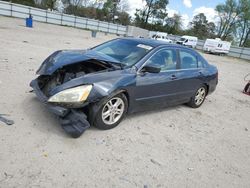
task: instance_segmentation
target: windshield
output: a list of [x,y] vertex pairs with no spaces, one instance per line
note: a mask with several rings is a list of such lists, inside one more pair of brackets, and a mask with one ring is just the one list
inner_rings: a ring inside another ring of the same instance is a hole
[[92,50],[109,56],[117,60],[127,67],[128,66],[132,66],[136,63],[150,51],[153,47],[141,43],[137,41],[122,39],[117,39],[109,42],[105,43],[93,48]]
[[185,38],[181,38],[180,41],[185,41],[186,39]]

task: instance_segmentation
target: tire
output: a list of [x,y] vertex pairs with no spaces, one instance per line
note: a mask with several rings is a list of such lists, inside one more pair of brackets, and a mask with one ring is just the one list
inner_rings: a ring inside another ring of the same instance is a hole
[[93,125],[99,129],[104,130],[112,129],[113,128],[117,126],[122,120],[126,114],[127,113],[128,105],[128,101],[126,97],[123,93],[121,93],[106,99],[101,103],[100,104],[99,109],[95,116],[95,118],[93,122]]
[[191,98],[191,100],[186,104],[189,106],[193,108],[197,108],[201,106],[205,100],[207,93],[207,87],[204,85],[201,86],[197,89],[195,93]]

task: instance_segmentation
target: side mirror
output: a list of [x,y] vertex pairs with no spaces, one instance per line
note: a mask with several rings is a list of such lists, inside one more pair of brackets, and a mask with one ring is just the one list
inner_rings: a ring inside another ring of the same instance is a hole
[[144,73],[146,72],[151,73],[159,73],[161,70],[161,68],[152,66],[146,66],[142,68],[141,72],[145,72]]

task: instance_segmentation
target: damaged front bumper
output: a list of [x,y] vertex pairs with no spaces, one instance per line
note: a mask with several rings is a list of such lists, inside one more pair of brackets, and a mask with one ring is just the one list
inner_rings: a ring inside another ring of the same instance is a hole
[[30,85],[33,89],[39,100],[40,101],[45,104],[49,111],[55,114],[59,117],[62,127],[66,132],[74,138],[81,136],[85,130],[89,128],[90,127],[90,123],[88,122],[87,117],[85,113],[76,109],[70,109],[58,106],[56,106],[52,105],[47,102],[48,98],[41,90],[38,84],[38,82],[35,78],[30,84]]

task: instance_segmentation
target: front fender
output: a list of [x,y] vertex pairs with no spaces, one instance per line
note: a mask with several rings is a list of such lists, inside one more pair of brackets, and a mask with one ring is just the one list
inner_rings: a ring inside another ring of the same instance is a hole
[[[95,119],[96,114],[98,113],[101,108],[103,104],[113,97],[119,94],[124,93],[128,94],[126,90],[120,89],[117,90],[110,94],[106,96],[102,96],[104,97],[98,101],[90,103],[89,106],[89,113],[88,118],[90,119],[88,119],[90,124],[92,125]],[[128,102],[128,106],[129,104],[129,96],[126,95]]]

